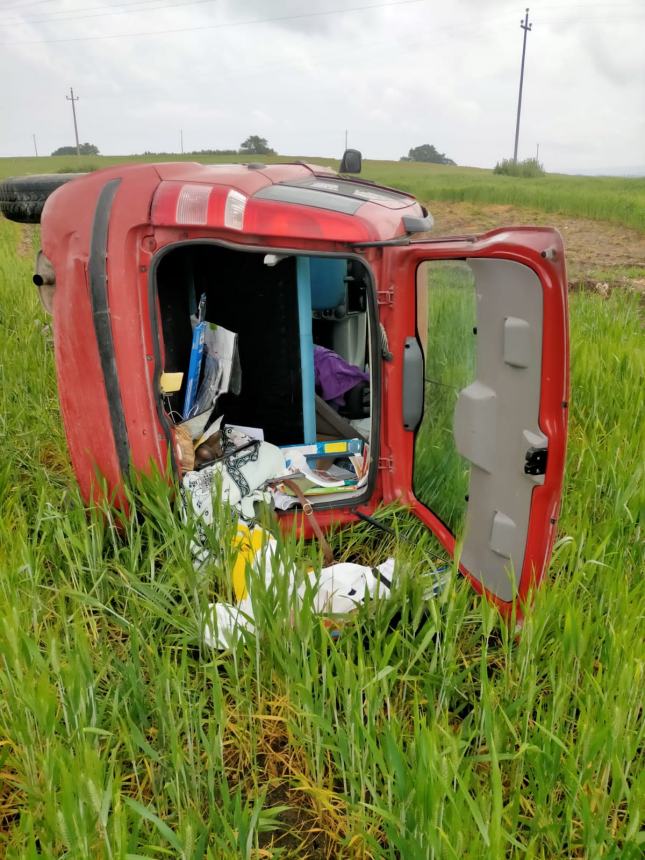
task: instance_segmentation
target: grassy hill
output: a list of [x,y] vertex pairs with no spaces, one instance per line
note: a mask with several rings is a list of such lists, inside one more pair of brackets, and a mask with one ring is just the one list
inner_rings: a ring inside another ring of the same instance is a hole
[[[579,217],[603,220],[645,232],[645,178],[624,179],[612,177],[595,177],[548,174],[537,179],[521,179],[493,174],[492,170],[413,163],[365,160],[362,177],[414,193],[421,201],[442,200],[508,204]],[[278,161],[294,161],[297,157],[246,157],[241,156],[201,157],[169,153],[152,156],[104,156],[75,158],[67,156],[0,159],[0,177],[30,173],[62,172],[97,169],[118,163],[193,160],[214,163],[255,160]],[[332,159],[303,157],[307,161],[338,167],[338,162]]]

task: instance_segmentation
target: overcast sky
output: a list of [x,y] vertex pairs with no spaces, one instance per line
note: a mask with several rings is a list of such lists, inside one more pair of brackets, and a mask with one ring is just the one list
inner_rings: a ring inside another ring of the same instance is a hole
[[[69,86],[80,96],[77,110],[80,139],[96,144],[104,155],[179,150],[181,129],[185,149],[236,148],[250,134],[260,134],[281,154],[341,156],[346,128],[350,142],[368,158],[398,159],[414,146],[429,142],[460,164],[490,167],[501,157],[512,156],[522,42],[523,3],[502,0],[141,0],[0,0],[0,156],[33,155],[33,133],[41,155],[74,142]],[[559,3],[549,0],[533,0],[529,7],[533,30],[528,34],[519,157],[539,156],[547,170],[592,170],[645,166],[645,0]]]

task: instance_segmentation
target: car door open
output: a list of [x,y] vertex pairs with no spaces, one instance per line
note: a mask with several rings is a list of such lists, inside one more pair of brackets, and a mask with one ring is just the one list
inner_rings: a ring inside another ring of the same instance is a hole
[[[524,600],[530,588],[542,578],[551,553],[560,502],[564,464],[568,386],[568,338],[565,275],[562,244],[556,230],[518,228],[493,233],[479,239],[412,243],[408,248],[394,249],[396,267],[403,267],[413,309],[404,315],[410,324],[404,345],[402,426],[409,444],[413,444],[413,510],[451,552],[459,551],[461,569],[478,587],[507,609],[515,599]],[[420,371],[423,375],[421,419],[410,427],[411,399]],[[423,363],[415,368],[414,353],[423,355]]]

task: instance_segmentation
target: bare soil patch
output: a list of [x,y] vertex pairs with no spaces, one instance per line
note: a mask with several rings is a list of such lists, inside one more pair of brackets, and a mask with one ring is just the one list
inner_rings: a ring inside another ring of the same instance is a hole
[[645,288],[645,234],[612,223],[576,218],[508,205],[480,204],[468,202],[454,202],[431,200],[428,205],[435,219],[434,234],[477,233],[504,226],[534,225],[555,227],[562,235],[566,249],[569,283],[571,288],[609,289],[620,286],[644,292]]
[[31,257],[34,255],[33,248],[33,241],[36,230],[36,225],[20,224],[20,237],[17,245],[16,252],[18,256],[23,258],[27,257]]
[[[562,235],[566,249],[569,283],[570,289],[590,289],[605,295],[615,288],[620,287],[645,293],[645,233],[611,223],[548,213],[539,210],[508,205],[432,200],[426,202],[436,221],[432,236],[479,233],[505,226],[537,225],[555,227]],[[33,257],[33,240],[37,226],[21,225],[21,231],[17,249],[18,257]]]

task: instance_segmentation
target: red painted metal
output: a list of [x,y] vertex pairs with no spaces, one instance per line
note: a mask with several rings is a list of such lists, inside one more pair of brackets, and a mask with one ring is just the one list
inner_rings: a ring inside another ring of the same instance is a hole
[[[114,167],[84,176],[61,187],[47,200],[41,221],[43,250],[57,271],[54,310],[55,351],[60,401],[73,467],[85,499],[96,498],[106,492],[122,505],[122,480],[94,326],[88,274],[93,222],[100,193],[109,180],[120,179],[109,214],[107,245],[107,289],[115,368],[119,381],[132,467],[138,470],[168,470],[171,427],[160,420],[158,383],[155,374],[153,316],[149,301],[149,276],[155,256],[168,245],[188,240],[210,239],[251,247],[360,254],[372,272],[379,301],[379,319],[386,331],[393,362],[383,362],[380,456],[384,468],[379,469],[372,497],[360,510],[369,513],[382,503],[397,500],[409,505],[452,554],[455,540],[447,528],[415,499],[412,488],[414,434],[404,429],[402,421],[402,357],[405,338],[416,333],[416,269],[421,260],[492,257],[514,260],[535,270],[543,287],[545,346],[543,354],[540,424],[550,443],[545,485],[534,489],[529,534],[519,592],[520,604],[543,576],[553,543],[561,493],[566,439],[566,409],[562,403],[568,400],[568,359],[566,283],[561,239],[555,230],[528,228],[501,229],[475,238],[414,243],[403,247],[355,247],[352,242],[388,241],[405,235],[402,218],[407,215],[419,217],[421,210],[416,201],[395,210],[367,200],[353,215],[252,197],[261,189],[276,182],[299,182],[325,170],[302,164],[269,166],[254,170],[244,165],[207,165],[180,163]],[[206,226],[173,225],[173,190],[192,183],[212,186]],[[222,216],[224,196],[232,189],[248,196],[243,229],[225,229]],[[352,507],[342,506],[316,515],[323,526],[356,521]],[[286,530],[301,522],[299,516],[285,515],[281,522]]]
[[[540,280],[543,292],[543,344],[539,424],[548,439],[548,461],[544,484],[533,489],[528,536],[515,609],[519,618],[532,590],[543,580],[555,538],[562,490],[566,450],[569,379],[567,285],[562,239],[555,229],[521,227],[493,231],[474,240],[421,242],[410,247],[390,249],[390,271],[396,272],[396,289],[402,293],[400,302],[387,325],[390,348],[402,354],[405,337],[416,334],[415,282],[417,266],[425,260],[477,258],[495,258],[515,261],[533,269]],[[392,417],[392,432],[387,436],[391,446],[396,452],[394,484],[399,487],[417,515],[432,531],[450,554],[454,554],[455,537],[438,518],[415,498],[411,489],[414,451],[414,434],[404,430],[402,423],[395,420],[402,407],[400,385],[394,384],[386,406]],[[513,611],[513,605],[487,593],[506,615]],[[479,593],[486,590],[462,565],[462,570]]]

